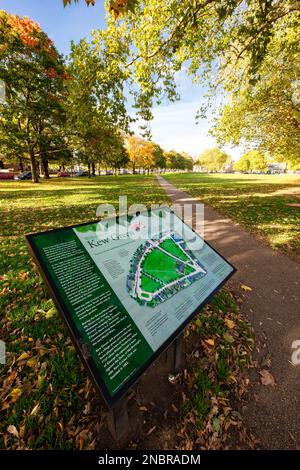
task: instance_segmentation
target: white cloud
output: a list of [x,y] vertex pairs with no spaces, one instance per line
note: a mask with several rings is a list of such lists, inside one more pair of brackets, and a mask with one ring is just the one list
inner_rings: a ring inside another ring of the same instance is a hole
[[[215,139],[207,134],[210,127],[209,122],[202,120],[197,126],[195,118],[197,112],[201,104],[197,101],[195,102],[180,102],[154,108],[152,112],[154,117],[150,124],[151,133],[154,141],[161,145],[164,149],[169,150],[186,151],[195,158],[205,149],[217,145]],[[235,160],[241,153],[241,149],[226,147],[225,149]],[[136,133],[140,132],[138,121],[132,128]]]

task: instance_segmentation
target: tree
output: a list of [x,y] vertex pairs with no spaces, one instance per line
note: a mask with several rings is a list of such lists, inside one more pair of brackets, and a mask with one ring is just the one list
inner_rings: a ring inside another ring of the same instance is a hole
[[230,161],[230,157],[226,153],[222,151],[218,148],[210,148],[212,149],[207,149],[202,152],[198,158],[196,163],[200,166],[209,171],[224,171],[226,166]]
[[153,144],[153,153],[154,167],[160,170],[165,169],[166,167],[166,160],[164,152],[162,148],[157,144]]
[[300,82],[298,78],[300,74],[300,60],[299,35],[294,26],[294,21],[290,18],[283,22],[280,28],[275,29],[273,39],[268,48],[264,62],[261,67],[261,78],[254,83],[245,83],[236,91],[231,94],[231,98],[225,106],[212,132],[221,144],[230,143],[237,145],[246,142],[259,149],[270,154],[276,161],[288,161],[292,164],[300,163]]
[[194,162],[192,158],[186,152],[180,153],[173,150],[171,151],[165,152],[165,155],[167,168],[175,170],[192,170],[193,168]]
[[32,169],[33,181],[38,182],[36,159],[44,152],[44,146],[49,137],[56,134],[59,126],[64,122],[65,116],[63,107],[64,95],[64,84],[68,77],[63,60],[59,55],[52,42],[35,22],[25,17],[23,18],[0,11],[0,52],[1,56],[0,69],[0,79],[5,83],[6,93],[6,101],[0,104],[0,125],[1,145],[9,155],[14,155],[20,159],[29,157]]
[[111,134],[110,144],[104,149],[102,155],[103,155],[105,164],[109,167],[114,169],[115,173],[121,169],[128,166],[129,162],[129,156],[125,146],[123,137],[120,132],[116,132]]
[[264,153],[260,151],[256,150],[250,150],[242,155],[234,164],[233,167],[234,171],[242,172],[246,172],[253,171],[266,172],[268,168],[268,160]]
[[239,172],[245,173],[249,172],[250,168],[250,161],[246,154],[245,154],[238,159],[233,165],[233,170]]
[[[92,44],[83,39],[76,45],[72,43],[70,58],[69,69],[72,79],[68,87],[68,96],[66,102],[68,134],[74,149],[84,155],[86,162],[93,174],[97,161],[103,166],[111,162],[110,153],[115,156],[120,154],[119,129],[127,130],[131,120],[127,113],[123,88],[127,78],[127,73],[122,70],[119,60],[123,53],[123,46],[121,42],[112,52],[109,42],[105,41],[104,31],[94,32]],[[112,59],[115,54],[117,60]]]
[[153,169],[155,165],[154,154],[154,145],[151,141],[143,140],[143,142],[141,148],[141,164],[142,168],[148,172],[148,173]]
[[[155,99],[158,103],[166,94],[171,101],[178,98],[174,79],[175,73],[184,66],[196,81],[204,81],[213,95],[217,88],[234,101],[224,110],[228,121],[233,110],[236,123],[241,118],[241,124],[246,121],[244,135],[253,127],[256,131],[251,139],[252,146],[257,139],[270,152],[271,140],[274,140],[273,150],[279,155],[293,159],[299,154],[297,135],[299,136],[299,109],[293,110],[285,96],[283,83],[287,83],[288,91],[299,75],[298,69],[288,70],[279,93],[268,93],[268,88],[274,91],[277,87],[271,86],[273,68],[270,60],[272,56],[280,85],[280,74],[291,59],[299,64],[299,56],[300,1],[291,0],[194,0],[172,0],[165,2],[154,0],[135,1],[122,0],[107,2],[108,8],[114,13],[108,21],[107,35],[110,41],[120,42],[120,36],[127,49],[126,58],[126,70],[131,70],[141,91],[135,92],[136,104],[142,115],[151,118],[150,109]],[[256,94],[256,86],[260,86],[266,72],[269,72],[269,84],[266,88],[263,83],[264,92]],[[241,99],[247,86],[253,87],[253,93],[248,94],[248,99]],[[282,120],[274,119],[283,103]],[[266,142],[269,134],[260,123],[260,117],[271,135],[270,142]],[[282,38],[276,53],[276,38],[280,33]],[[290,34],[295,36],[293,46],[287,38]],[[210,101],[198,111],[201,117]],[[271,106],[264,106],[263,96],[270,101]],[[240,96],[236,96],[236,90],[242,90]],[[279,51],[282,59],[277,61]],[[298,146],[295,150],[294,140]]]
[[190,171],[192,171],[195,163],[192,157],[186,152],[182,152],[182,155],[184,159],[184,169]]
[[263,172],[267,171],[268,167],[268,162],[267,158],[264,153],[258,150],[253,150],[246,153],[245,156],[250,162],[250,169],[253,171],[259,171]]
[[134,174],[136,170],[136,169],[142,167],[142,161],[143,155],[142,157],[143,147],[143,139],[140,137],[134,134],[132,135],[127,135],[125,139],[125,145],[129,156],[131,167]]

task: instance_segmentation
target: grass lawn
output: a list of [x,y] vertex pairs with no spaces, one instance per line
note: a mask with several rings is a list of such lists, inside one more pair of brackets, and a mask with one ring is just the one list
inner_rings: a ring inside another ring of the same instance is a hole
[[145,204],[165,202],[165,195],[151,176],[122,176],[118,177],[74,178],[54,179],[35,185],[27,181],[0,181],[0,321],[1,339],[6,342],[8,354],[6,366],[0,364],[0,448],[13,448],[18,446],[18,439],[7,431],[9,425],[15,426],[19,434],[19,443],[28,448],[60,449],[69,448],[85,448],[93,441],[88,431],[80,436],[75,430],[84,430],[87,419],[85,408],[95,393],[83,370],[65,327],[55,310],[42,281],[35,269],[25,244],[24,235],[31,232],[46,230],[96,219],[95,215],[98,204],[105,202],[117,205],[119,195],[128,195],[128,204],[141,202],[141,193]]
[[273,248],[280,248],[300,259],[300,177],[296,175],[254,175],[232,174],[202,174],[174,174],[166,175],[166,180],[195,197],[217,209],[222,214],[230,218],[253,233],[263,236]]
[[[7,365],[0,365],[0,449],[87,449],[116,447],[105,426],[105,410],[76,353],[64,324],[58,315],[26,248],[24,234],[94,220],[96,208],[102,201],[117,204],[119,195],[127,195],[129,204],[140,201],[146,204],[166,202],[165,195],[152,177],[124,175],[120,177],[107,177],[67,179],[42,181],[38,186],[26,181],[0,181],[0,339],[5,341],[7,349]],[[231,415],[229,393],[242,394],[234,389],[241,383],[240,374],[250,357],[253,339],[248,327],[240,317],[233,296],[227,291],[222,290],[191,325],[186,333],[189,349],[202,351],[204,367],[199,371],[199,358],[188,364],[188,378],[182,385],[182,392],[175,387],[170,400],[170,407],[176,394],[181,397],[177,404],[179,409],[184,401],[184,406],[174,425],[174,441],[171,448],[189,448],[184,440],[197,439],[199,427],[203,430],[208,449],[217,429],[221,448],[229,439],[228,422],[237,418]],[[142,445],[149,440],[149,427],[157,427],[158,449],[164,446],[164,427],[169,425],[161,419],[162,411],[157,421],[150,415],[145,418],[140,410],[142,423],[146,418],[149,425],[139,427],[139,440]],[[187,432],[180,434],[185,416],[189,417],[185,424]],[[219,383],[224,384],[224,391],[220,389]],[[214,348],[218,355],[211,353]]]
[[168,240],[164,240],[160,245],[164,250],[170,253],[180,259],[187,262],[188,258],[185,254],[177,245],[173,240],[167,239]]
[[145,257],[143,267],[143,272],[148,273],[152,276],[165,283],[169,283],[183,276],[176,269],[177,261],[160,250],[155,248]]
[[141,282],[141,289],[147,292],[152,293],[156,292],[161,286],[159,283],[148,277],[144,275],[142,275]]

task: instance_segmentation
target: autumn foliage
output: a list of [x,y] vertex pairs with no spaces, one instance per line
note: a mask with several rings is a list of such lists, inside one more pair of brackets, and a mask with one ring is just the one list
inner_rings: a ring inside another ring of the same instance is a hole
[[0,11],[0,26],[1,32],[5,38],[7,43],[15,43],[15,46],[23,47],[23,52],[26,53],[34,52],[39,53],[44,52],[50,59],[55,60],[57,57],[57,52],[53,45],[53,41],[49,39],[47,35],[42,31],[38,23],[26,17],[22,18],[16,15],[10,14],[4,11]]
[[17,51],[25,55],[30,57],[34,54],[44,57],[43,61],[45,65],[45,74],[48,78],[65,79],[65,80],[71,78],[62,67],[58,63],[59,55],[52,40],[42,31],[38,23],[26,17],[21,17],[0,10],[0,31],[1,35],[0,46],[0,54],[5,54],[5,52],[12,48]]

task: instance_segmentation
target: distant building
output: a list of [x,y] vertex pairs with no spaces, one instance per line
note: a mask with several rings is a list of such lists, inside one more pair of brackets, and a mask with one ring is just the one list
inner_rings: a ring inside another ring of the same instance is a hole
[[198,172],[202,173],[207,171],[206,170],[198,164],[194,164],[193,167],[193,172]]
[[268,164],[268,172],[272,174],[281,174],[286,172],[286,167],[287,167],[286,163],[270,163],[272,164]]

